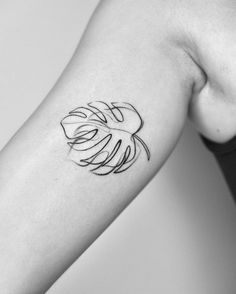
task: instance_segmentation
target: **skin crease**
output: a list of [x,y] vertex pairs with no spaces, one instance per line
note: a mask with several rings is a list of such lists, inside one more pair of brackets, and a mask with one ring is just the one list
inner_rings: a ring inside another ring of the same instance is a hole
[[236,135],[236,52],[235,48],[236,40],[236,8],[235,1],[228,0],[208,1],[191,0],[189,1],[181,1],[181,9],[183,20],[188,23],[189,35],[188,49],[190,54],[205,76],[205,84],[199,93],[193,96],[190,105],[189,112],[189,116],[198,130],[205,136],[213,141],[221,143],[226,142]]
[[[188,114],[198,130],[212,140],[224,142],[236,134],[236,84],[236,52],[235,48],[236,6],[233,1],[179,0],[107,0],[102,2],[92,19],[79,47],[65,71],[42,104],[0,153],[0,294],[32,294],[44,293],[55,281],[90,245],[138,194],[159,170],[174,148],[180,136]],[[60,122],[72,109],[92,101],[91,97],[97,100],[102,98],[106,103],[126,101],[137,107],[144,121],[144,126],[140,132],[140,136],[151,150],[151,160],[147,161],[145,152],[130,169],[121,174],[101,177],[93,176],[84,168],[80,168],[67,160],[68,146]]]

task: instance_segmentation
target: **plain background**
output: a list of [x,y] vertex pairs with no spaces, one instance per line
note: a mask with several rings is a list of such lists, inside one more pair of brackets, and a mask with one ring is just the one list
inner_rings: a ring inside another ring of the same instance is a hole
[[[176,149],[160,172],[137,198],[105,232],[57,282],[48,292],[48,294],[134,294],[170,294],[174,293],[185,294],[234,294],[236,290],[236,209],[216,163],[211,154],[205,149],[193,128],[188,123]],[[16,1],[0,1],[0,123],[1,127],[0,148],[4,145],[44,98],[59,76],[73,53],[85,26],[98,0],[28,0]]]

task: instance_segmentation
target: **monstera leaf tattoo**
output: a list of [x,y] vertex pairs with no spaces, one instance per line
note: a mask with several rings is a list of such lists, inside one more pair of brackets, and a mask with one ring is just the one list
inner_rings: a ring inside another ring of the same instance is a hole
[[85,106],[78,107],[71,111],[62,119],[61,124],[65,135],[68,140],[69,150],[69,156],[77,165],[89,168],[91,172],[97,175],[106,175],[112,173],[116,174],[125,171],[134,164],[142,152],[146,153],[147,160],[150,160],[150,153],[148,147],[144,142],[137,134],[143,126],[143,121],[139,113],[131,104],[122,102],[115,102],[107,103],[99,101],[89,103]]

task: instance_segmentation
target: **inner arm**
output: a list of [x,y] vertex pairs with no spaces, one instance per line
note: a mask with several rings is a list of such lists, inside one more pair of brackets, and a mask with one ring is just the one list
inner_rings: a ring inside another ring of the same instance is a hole
[[198,70],[183,49],[168,37],[176,31],[169,23],[169,12],[162,13],[157,5],[155,11],[143,1],[121,1],[114,0],[103,2],[94,15],[79,46],[69,64],[60,78],[43,102],[2,151],[0,155],[0,273],[0,293],[15,293],[44,293],[52,284],[88,247],[123,210],[159,170],[173,149],[179,138],[187,116],[189,102],[200,77]]

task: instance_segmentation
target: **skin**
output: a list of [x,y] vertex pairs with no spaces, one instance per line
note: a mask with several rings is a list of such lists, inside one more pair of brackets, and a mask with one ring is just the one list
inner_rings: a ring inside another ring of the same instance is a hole
[[187,17],[191,19],[191,54],[198,65],[202,70],[205,76],[205,84],[201,91],[195,95],[190,104],[190,112],[189,116],[199,131],[208,138],[214,141],[222,143],[226,142],[236,135],[236,86],[235,82],[236,72],[236,53],[235,48],[236,36],[235,31],[236,23],[235,19],[236,9],[234,1],[221,1],[207,1],[204,5],[203,10],[203,1],[184,1],[184,14],[186,13]]
[[[178,1],[111,0],[103,1],[93,16],[82,40],[69,64],[57,83],[36,111],[0,153],[0,270],[1,274],[0,292],[4,294],[25,294],[44,293],[54,282],[88,247],[137,195],[140,191],[160,169],[174,148],[181,134],[186,119],[190,117],[200,132],[215,141],[224,142],[236,134],[235,112],[236,72],[234,47],[236,10],[233,1],[202,1],[198,0]],[[112,174],[102,177],[91,174],[86,168],[79,167],[67,158],[68,148],[60,122],[69,112],[79,106],[85,105],[94,99],[110,103],[114,101],[131,103],[137,108],[144,122],[139,134],[150,150],[151,158],[149,162],[144,151],[131,168],[120,174]]]

